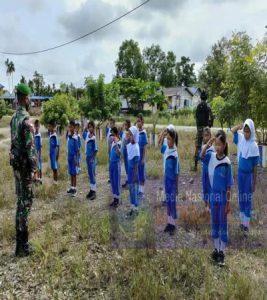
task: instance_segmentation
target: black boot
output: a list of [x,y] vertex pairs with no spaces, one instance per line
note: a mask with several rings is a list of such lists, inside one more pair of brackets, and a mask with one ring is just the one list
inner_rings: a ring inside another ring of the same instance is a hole
[[96,198],[96,192],[94,191],[92,191],[90,196],[89,199],[90,200],[95,200]]
[[22,257],[24,253],[23,244],[22,232],[17,229],[16,232],[16,243],[15,256],[20,257],[21,255]]
[[28,241],[28,237],[29,233],[28,232],[28,227],[23,233],[23,247],[25,255],[26,256],[27,256],[31,255],[33,251],[31,246]]

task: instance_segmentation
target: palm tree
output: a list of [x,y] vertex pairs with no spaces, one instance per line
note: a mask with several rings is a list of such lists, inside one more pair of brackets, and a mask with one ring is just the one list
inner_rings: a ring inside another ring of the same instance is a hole
[[8,58],[5,62],[6,70],[6,74],[8,78],[9,92],[10,90],[10,78],[9,65],[10,63]]
[[9,67],[10,65],[9,71],[11,75],[12,83],[12,92],[14,87],[13,82],[13,74],[15,71],[15,66],[13,62],[11,61],[10,60],[10,64]]
[[6,68],[6,73],[8,77],[9,90],[10,92],[10,77],[12,77],[12,92],[13,90],[13,74],[15,71],[15,66],[13,62],[11,60],[10,62],[8,58],[5,62],[5,63],[7,70]]

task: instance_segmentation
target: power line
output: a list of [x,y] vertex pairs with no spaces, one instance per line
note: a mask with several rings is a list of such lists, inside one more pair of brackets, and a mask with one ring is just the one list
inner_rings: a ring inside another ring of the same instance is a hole
[[41,50],[34,51],[28,52],[12,52],[0,51],[0,54],[9,55],[19,56],[26,55],[30,55],[42,53],[54,50],[68,45],[76,42],[87,37],[96,33],[99,31],[100,31],[118,21],[137,10],[148,3],[151,0],[146,0],[146,1],[129,11],[120,16],[113,20],[90,32],[76,38],[72,40],[55,46]]

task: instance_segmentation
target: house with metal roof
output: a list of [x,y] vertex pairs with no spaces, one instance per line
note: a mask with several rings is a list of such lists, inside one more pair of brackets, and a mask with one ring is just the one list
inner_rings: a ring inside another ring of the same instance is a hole
[[199,88],[195,87],[190,87],[178,86],[180,87],[164,88],[163,87],[163,92],[165,96],[169,99],[169,110],[172,111],[178,110],[184,108],[193,108],[197,106],[197,105],[200,101],[200,96],[201,92]]

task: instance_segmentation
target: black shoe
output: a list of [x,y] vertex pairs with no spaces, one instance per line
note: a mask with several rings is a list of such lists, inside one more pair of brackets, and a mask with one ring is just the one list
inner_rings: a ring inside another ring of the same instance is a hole
[[171,224],[167,224],[167,225],[164,230],[164,232],[167,232],[165,233],[170,232],[171,226]]
[[92,191],[91,196],[90,194],[89,200],[91,200],[91,201],[96,199],[96,192],[94,191]]
[[123,185],[122,183],[122,188],[126,188],[128,184],[128,181],[126,181]]
[[90,190],[86,197],[88,199],[90,199],[92,195],[93,191],[91,190]]
[[242,224],[240,224],[239,227],[239,228],[243,233],[245,226]]
[[215,250],[211,253],[211,256],[210,256],[214,263],[215,261],[217,264],[218,261],[219,253],[217,249],[213,249]]
[[112,208],[114,208],[115,202],[115,198],[113,201],[109,206]]
[[119,199],[115,198],[114,199],[114,206],[112,207],[117,208],[119,205]]
[[74,189],[70,188],[67,190],[67,194],[70,195],[72,194],[73,190]]
[[224,260],[225,256],[223,252],[224,251],[220,251],[218,254],[217,262],[219,266],[224,266],[225,265]]
[[109,178],[108,183],[111,183],[110,179]]
[[170,235],[173,236],[175,232],[176,228],[175,225],[171,225],[169,232]]
[[128,217],[132,217],[134,215],[134,211],[132,208],[127,214],[126,216]]
[[244,225],[243,234],[244,232],[244,237],[247,238],[248,238],[249,234],[249,228],[245,226]]
[[71,197],[76,197],[77,195],[77,190],[75,189],[73,189],[71,195],[70,193]]

